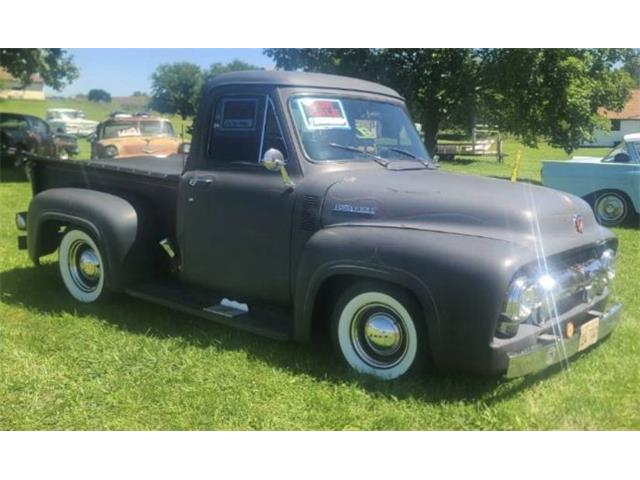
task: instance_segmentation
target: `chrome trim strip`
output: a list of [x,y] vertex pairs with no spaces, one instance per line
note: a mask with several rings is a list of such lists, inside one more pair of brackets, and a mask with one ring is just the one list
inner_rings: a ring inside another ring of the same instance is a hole
[[[506,378],[512,378],[522,376],[541,371],[564,360],[562,352],[566,350],[566,359],[574,355],[578,352],[580,335],[576,334],[570,339],[561,339],[557,337],[541,339],[539,336],[537,344],[520,352],[511,353],[507,353],[509,359],[507,371],[505,375]],[[611,333],[619,322],[622,309],[622,303],[616,303],[605,313],[600,316],[600,323],[598,335],[598,342]],[[597,318],[598,314],[593,317]]]

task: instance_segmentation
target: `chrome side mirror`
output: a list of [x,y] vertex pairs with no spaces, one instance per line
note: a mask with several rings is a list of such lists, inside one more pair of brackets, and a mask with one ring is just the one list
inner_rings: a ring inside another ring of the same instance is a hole
[[282,152],[276,149],[272,148],[264,153],[261,163],[267,170],[272,171],[279,171],[281,167],[285,167],[285,161]]
[[286,169],[286,164],[283,153],[273,147],[265,152],[260,162],[263,167],[270,171],[274,172],[279,171],[286,186],[293,188],[296,185],[291,180]]

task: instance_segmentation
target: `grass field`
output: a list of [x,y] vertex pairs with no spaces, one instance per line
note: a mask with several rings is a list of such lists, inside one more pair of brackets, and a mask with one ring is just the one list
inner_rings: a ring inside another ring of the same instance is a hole
[[[15,174],[3,172],[0,196],[0,430],[51,429],[566,429],[640,429],[640,297],[637,284],[640,273],[640,230],[629,227],[616,229],[622,243],[615,295],[625,303],[624,319],[611,338],[575,359],[568,370],[557,369],[514,381],[438,373],[386,384],[352,374],[335,359],[327,345],[301,345],[280,343],[219,326],[124,296],[107,305],[84,306],[70,300],[59,279],[55,256],[48,257],[42,268],[34,268],[24,252],[17,251],[13,213],[27,208],[30,197],[29,184]],[[489,159],[442,163],[445,170],[508,178],[518,144],[509,142],[507,160],[502,166]],[[545,148],[524,150],[520,177],[539,182],[540,158],[566,158],[562,151]]]

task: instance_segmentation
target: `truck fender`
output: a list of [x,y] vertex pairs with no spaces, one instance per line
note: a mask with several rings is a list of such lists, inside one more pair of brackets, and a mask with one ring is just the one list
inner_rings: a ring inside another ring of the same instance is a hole
[[415,297],[424,313],[428,331],[435,332],[439,321],[437,307],[430,289],[424,282],[408,271],[386,264],[358,260],[355,252],[350,260],[335,260],[339,257],[335,249],[339,248],[344,259],[346,246],[348,242],[336,241],[336,235],[340,229],[334,228],[318,231],[306,244],[297,272],[296,283],[299,287],[294,294],[294,318],[292,335],[294,340],[302,342],[309,341],[312,334],[313,315],[318,295],[324,283],[340,276],[347,276],[386,282],[406,289]]
[[30,258],[37,264],[41,256],[54,252],[57,248],[60,240],[59,230],[63,226],[74,226],[84,229],[96,239],[104,255],[107,272],[107,285],[114,290],[122,290],[131,278],[141,271],[144,255],[144,234],[141,209],[121,197],[106,193],[92,190],[75,188],[55,188],[38,193],[31,201],[28,214],[27,243]]

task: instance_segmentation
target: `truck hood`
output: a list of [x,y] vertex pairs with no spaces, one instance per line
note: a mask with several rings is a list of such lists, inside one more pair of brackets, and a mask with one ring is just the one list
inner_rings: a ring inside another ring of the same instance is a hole
[[[559,239],[568,237],[583,241],[593,236],[601,239],[604,231],[597,224],[588,204],[577,197],[558,191],[533,185],[468,175],[462,175],[424,169],[407,171],[368,170],[344,177],[328,189],[322,212],[324,226],[359,225],[416,229],[482,237],[529,245],[537,239]],[[578,233],[575,215],[580,215],[584,224],[584,233]]]

